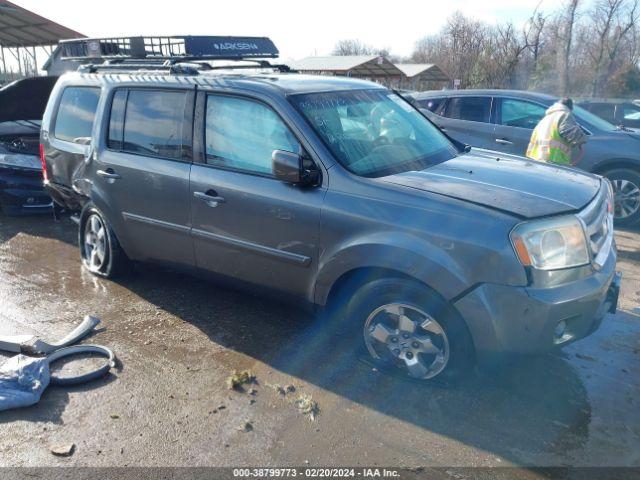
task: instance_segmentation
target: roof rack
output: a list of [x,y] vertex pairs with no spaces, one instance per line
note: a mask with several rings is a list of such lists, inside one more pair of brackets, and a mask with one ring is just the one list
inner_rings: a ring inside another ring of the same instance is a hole
[[200,60],[243,60],[261,58],[277,58],[279,53],[272,41],[266,37],[193,36],[138,36],[136,37],[123,37],[80,39],[65,40],[59,43],[62,50],[61,58],[69,60],[88,61],[100,59],[107,60],[144,60],[157,61],[162,60],[172,63]]
[[259,61],[249,60],[253,63],[247,64],[221,65],[211,65],[207,63],[201,63],[192,61],[167,63],[167,61],[163,62],[117,61],[113,60],[98,64],[84,64],[79,67],[78,71],[84,73],[96,73],[103,72],[118,73],[135,71],[139,73],[154,72],[152,73],[163,72],[172,74],[189,75],[197,75],[203,71],[226,70],[259,69],[272,69],[282,73],[295,72],[288,65],[280,64],[275,64],[262,60]]

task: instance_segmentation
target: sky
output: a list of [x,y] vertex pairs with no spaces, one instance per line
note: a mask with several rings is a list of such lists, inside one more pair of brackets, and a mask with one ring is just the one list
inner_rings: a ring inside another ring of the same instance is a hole
[[[212,0],[208,1],[186,0],[167,2],[160,0],[106,0],[101,2],[84,0],[10,0],[21,6],[91,37],[138,35],[214,35],[269,36],[279,49],[283,60],[299,59],[311,55],[328,55],[337,41],[344,39],[357,39],[378,48],[390,48],[392,55],[409,56],[417,39],[438,32],[452,13],[458,10],[469,16],[491,23],[509,20],[521,25],[529,16],[540,0],[385,0],[317,0],[312,2],[301,0]],[[557,2],[543,0],[541,8],[551,10]]]

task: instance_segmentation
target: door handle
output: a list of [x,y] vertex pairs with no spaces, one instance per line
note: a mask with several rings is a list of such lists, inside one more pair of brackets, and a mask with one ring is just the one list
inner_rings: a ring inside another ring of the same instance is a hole
[[504,145],[513,145],[513,142],[510,141],[502,138],[496,138],[495,141],[497,144]]
[[208,206],[213,207],[217,207],[219,204],[226,203],[225,197],[218,196],[217,192],[210,190],[206,191],[208,192],[200,192],[198,191],[194,192],[194,197],[205,202]]
[[447,130],[446,128],[442,126],[438,126],[438,127],[442,132],[446,132]]
[[106,170],[98,170],[96,171],[97,175],[98,175],[104,178],[109,179],[115,180],[121,178],[121,175],[116,173],[113,169],[110,168],[105,171]]

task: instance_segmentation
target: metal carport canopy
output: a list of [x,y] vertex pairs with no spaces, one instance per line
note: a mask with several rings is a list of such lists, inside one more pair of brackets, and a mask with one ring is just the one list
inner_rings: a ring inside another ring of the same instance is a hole
[[290,64],[290,67],[296,70],[304,72],[330,72],[339,75],[372,76],[388,76],[401,75],[402,73],[396,66],[384,57],[376,55],[370,55],[368,56],[337,56],[315,57],[308,57]]
[[0,0],[0,46],[9,48],[46,46],[57,44],[61,39],[80,38],[86,37],[84,35],[38,15],[6,0]]
[[449,77],[441,68],[434,64],[411,64],[402,63],[398,64],[395,64],[404,74],[407,78],[412,79],[417,78],[424,81],[450,81]]

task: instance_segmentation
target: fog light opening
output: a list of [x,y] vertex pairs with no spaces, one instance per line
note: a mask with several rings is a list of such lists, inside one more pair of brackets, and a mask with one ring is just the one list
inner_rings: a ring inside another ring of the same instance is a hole
[[566,328],[567,326],[566,321],[562,320],[561,319],[556,326],[554,331],[556,339],[558,339],[559,340],[563,338],[566,332]]

